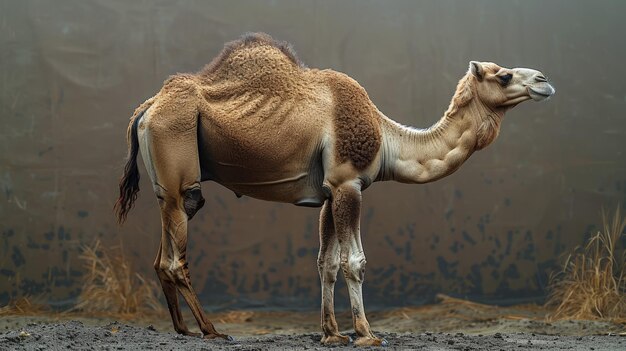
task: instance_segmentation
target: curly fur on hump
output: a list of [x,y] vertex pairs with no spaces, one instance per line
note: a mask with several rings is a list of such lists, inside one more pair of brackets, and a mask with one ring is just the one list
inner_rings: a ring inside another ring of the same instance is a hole
[[333,91],[335,104],[334,122],[335,128],[335,138],[337,153],[340,162],[350,161],[357,170],[364,170],[373,162],[381,145],[381,134],[379,117],[365,90],[355,81],[346,75],[336,73],[329,77],[329,85]]
[[246,47],[257,45],[266,45],[274,47],[278,49],[295,65],[302,68],[306,67],[302,61],[298,57],[291,44],[285,41],[280,41],[276,40],[266,33],[249,33],[251,32],[243,34],[239,39],[228,42],[225,44],[223,50],[208,64],[200,71],[200,75],[207,75],[216,72],[227,58],[237,50]]

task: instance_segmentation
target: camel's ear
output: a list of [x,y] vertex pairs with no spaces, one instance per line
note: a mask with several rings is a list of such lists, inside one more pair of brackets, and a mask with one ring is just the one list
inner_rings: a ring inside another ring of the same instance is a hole
[[483,79],[484,75],[484,71],[483,67],[481,63],[476,61],[470,61],[469,65],[469,69],[472,74],[480,81]]

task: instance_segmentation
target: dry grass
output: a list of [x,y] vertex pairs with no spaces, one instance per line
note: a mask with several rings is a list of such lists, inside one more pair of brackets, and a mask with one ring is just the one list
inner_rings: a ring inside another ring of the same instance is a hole
[[231,323],[238,324],[246,322],[250,322],[255,313],[252,311],[229,311],[224,313],[217,316],[217,321],[221,323]]
[[76,305],[72,310],[85,312],[129,317],[138,313],[162,313],[163,309],[158,299],[158,288],[156,283],[145,279],[141,274],[133,273],[130,265],[121,248],[113,249],[107,249],[102,247],[98,240],[94,245],[83,247],[83,252],[80,258],[83,262],[86,270],[82,289]]
[[51,308],[41,301],[43,297],[24,296],[22,297],[10,300],[6,306],[0,307],[0,316],[11,315],[36,315],[44,313],[51,313]]
[[626,251],[618,249],[626,224],[626,217],[622,216],[619,206],[611,220],[602,211],[603,230],[590,238],[586,246],[576,248],[574,252],[567,257],[561,272],[552,277],[550,285],[550,293],[546,306],[555,310],[547,316],[547,320],[572,319],[593,319],[626,320]]
[[436,294],[437,304],[412,307],[405,307],[392,310],[383,314],[383,318],[397,318],[409,320],[417,319],[424,320],[432,319],[442,320],[441,325],[457,325],[460,320],[464,323],[479,322],[488,322],[501,319],[516,320],[522,320],[527,319],[538,320],[542,319],[545,314],[545,309],[537,305],[519,305],[506,307],[502,307],[495,305],[489,305],[459,298],[452,297],[442,294]]

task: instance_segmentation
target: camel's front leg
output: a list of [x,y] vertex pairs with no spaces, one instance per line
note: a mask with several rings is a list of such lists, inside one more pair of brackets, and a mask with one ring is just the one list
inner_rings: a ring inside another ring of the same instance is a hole
[[366,318],[362,295],[362,285],[364,278],[366,261],[360,238],[360,217],[361,197],[360,186],[356,184],[344,184],[333,189],[332,211],[335,227],[340,248],[340,262],[349,292],[352,309],[352,313],[354,328],[358,337],[354,344],[361,346],[380,345],[386,345],[387,341],[374,337]]
[[338,326],[335,318],[334,305],[334,289],[339,267],[340,255],[339,257],[340,249],[335,230],[332,214],[332,205],[331,200],[327,200],[323,206],[320,215],[320,249],[318,257],[318,268],[321,284],[321,326],[324,334],[321,340],[322,344],[349,344],[350,338],[339,333]]

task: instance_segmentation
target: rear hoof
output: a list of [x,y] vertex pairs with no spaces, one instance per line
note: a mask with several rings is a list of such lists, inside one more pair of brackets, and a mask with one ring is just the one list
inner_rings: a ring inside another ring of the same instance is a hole
[[213,333],[211,334],[206,334],[201,337],[204,339],[210,339],[221,338],[230,341],[234,341],[234,338],[231,336],[224,334]]
[[351,343],[352,343],[352,339],[348,336],[340,335],[332,335],[330,336],[325,336],[321,339],[321,343],[325,345],[347,345]]
[[382,346],[384,347],[388,345],[388,344],[387,340],[378,338],[370,337],[358,337],[355,343],[356,346]]
[[178,333],[185,336],[196,337],[202,337],[202,334],[200,333],[191,332],[188,330],[181,330],[183,331],[179,331]]

